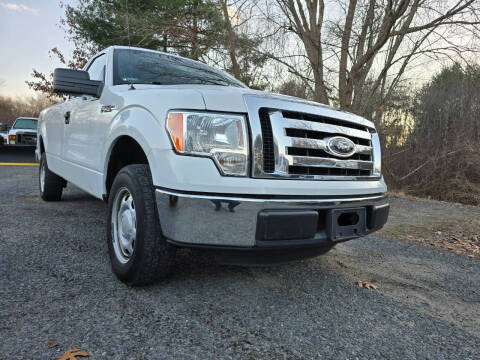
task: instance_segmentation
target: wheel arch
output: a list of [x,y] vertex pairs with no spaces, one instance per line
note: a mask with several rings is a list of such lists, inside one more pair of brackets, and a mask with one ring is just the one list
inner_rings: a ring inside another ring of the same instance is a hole
[[116,137],[111,143],[107,155],[105,163],[104,190],[104,198],[107,199],[109,195],[110,189],[116,176],[121,169],[125,166],[133,164],[146,164],[150,167],[150,163],[148,156],[149,150],[145,149],[145,144],[143,147],[140,141],[130,135],[124,134]]
[[131,105],[124,108],[115,115],[110,124],[107,132],[105,144],[103,150],[103,157],[104,161],[103,170],[103,185],[102,192],[104,199],[108,194],[109,187],[111,184],[111,171],[109,175],[109,165],[112,153],[120,140],[128,138],[134,141],[136,150],[141,149],[149,166],[154,184],[156,183],[156,176],[160,168],[159,159],[154,159],[154,149],[171,149],[171,142],[165,130],[165,125],[163,120],[156,117],[145,107],[137,105]]
[[39,140],[38,138],[39,146],[39,156],[45,152],[45,147],[43,139],[43,136],[41,135],[39,135]]
[[46,152],[47,145],[48,140],[47,135],[45,122],[43,118],[46,111],[47,110],[43,110],[40,115],[38,119],[37,141],[37,145],[35,149],[36,160],[40,161],[42,153]]

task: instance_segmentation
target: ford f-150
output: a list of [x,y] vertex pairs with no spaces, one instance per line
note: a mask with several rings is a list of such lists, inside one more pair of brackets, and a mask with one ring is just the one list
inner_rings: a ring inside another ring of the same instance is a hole
[[167,275],[178,247],[210,248],[221,263],[258,265],[310,257],[327,252],[337,243],[363,236],[381,228],[387,220],[389,207],[386,198],[386,185],[382,177],[379,136],[372,122],[359,116],[306,100],[253,90],[226,73],[199,62],[160,52],[136,48],[113,46],[92,57],[83,70],[56,69],[54,73],[54,92],[67,95],[67,100],[42,111],[39,120],[37,148],[40,196],[47,201],[59,201],[68,182],[108,203],[107,238],[112,270],[120,280],[133,285],[146,284]]

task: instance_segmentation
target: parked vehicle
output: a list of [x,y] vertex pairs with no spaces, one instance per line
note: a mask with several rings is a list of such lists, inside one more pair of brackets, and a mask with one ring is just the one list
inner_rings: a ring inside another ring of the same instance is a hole
[[37,128],[38,118],[18,117],[11,128],[8,132],[8,145],[13,146],[30,146],[34,147],[37,143]]
[[70,95],[68,100],[42,111],[39,120],[39,134],[36,153],[40,161],[39,182],[40,196],[47,201],[59,201],[66,183],[70,182],[89,193],[108,202],[107,235],[112,270],[120,280],[135,285],[149,283],[168,274],[177,246],[213,249],[219,262],[238,264],[266,264],[314,256],[324,253],[340,242],[366,235],[381,228],[387,220],[389,207],[385,195],[387,188],[382,176],[379,137],[372,122],[358,116],[305,100],[250,89],[229,75],[204,64],[180,57],[144,49],[113,46],[92,57],[83,70],[56,69],[54,73],[54,92]]
[[6,145],[8,141],[8,136],[7,125],[3,123],[0,123],[0,146]]

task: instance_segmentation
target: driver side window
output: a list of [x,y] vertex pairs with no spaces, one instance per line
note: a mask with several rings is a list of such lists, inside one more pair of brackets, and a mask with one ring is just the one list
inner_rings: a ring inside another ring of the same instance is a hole
[[93,60],[93,61],[90,65],[87,70],[89,74],[90,78],[90,80],[96,80],[104,82],[105,80],[105,76],[106,58],[105,54],[102,54]]

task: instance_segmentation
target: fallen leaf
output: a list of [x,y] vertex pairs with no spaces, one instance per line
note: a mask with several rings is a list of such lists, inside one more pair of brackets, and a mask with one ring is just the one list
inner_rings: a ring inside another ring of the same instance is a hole
[[48,348],[58,347],[59,345],[58,343],[54,342],[48,342],[47,345]]
[[88,352],[82,351],[78,348],[73,348],[75,349],[71,349],[64,353],[58,360],[78,360],[77,357],[77,356],[84,357],[90,357],[90,355]]
[[369,289],[373,289],[377,290],[377,286],[369,282],[357,281],[357,285],[361,287],[362,287]]

